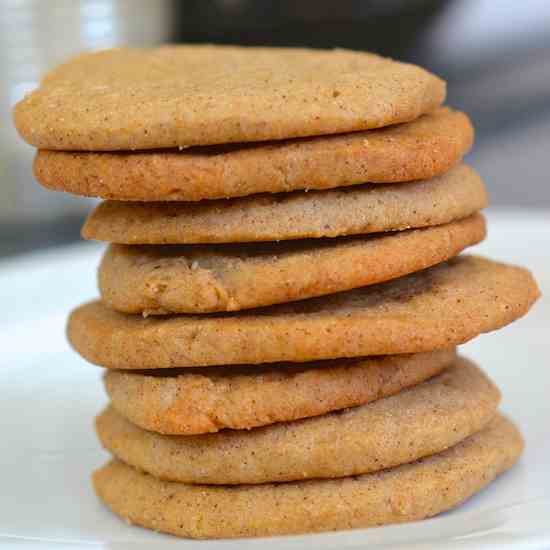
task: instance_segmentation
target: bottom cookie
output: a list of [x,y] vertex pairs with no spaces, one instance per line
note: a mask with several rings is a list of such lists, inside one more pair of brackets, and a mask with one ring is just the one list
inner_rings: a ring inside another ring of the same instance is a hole
[[523,440],[517,428],[504,417],[499,416],[483,430],[444,452],[415,462],[377,473],[330,480],[317,480],[253,486],[247,485],[230,487],[184,484],[158,480],[115,459],[94,473],[93,481],[96,492],[112,511],[131,523],[183,537],[200,538],[220,538],[262,536],[326,531],[375,526],[417,520],[433,516],[456,506],[480,490],[516,462],[523,449]]

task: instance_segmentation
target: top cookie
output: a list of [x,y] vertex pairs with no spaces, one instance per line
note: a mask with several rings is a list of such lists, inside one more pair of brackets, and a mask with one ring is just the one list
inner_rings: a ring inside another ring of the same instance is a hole
[[44,149],[101,151],[147,149],[269,140],[347,132],[375,128],[412,120],[440,105],[445,97],[445,83],[424,69],[368,53],[343,50],[318,50],[283,48],[260,48],[202,45],[183,45],[146,49],[113,49],[80,55],[47,74],[40,87],[15,106],[15,124],[22,137],[30,144]]

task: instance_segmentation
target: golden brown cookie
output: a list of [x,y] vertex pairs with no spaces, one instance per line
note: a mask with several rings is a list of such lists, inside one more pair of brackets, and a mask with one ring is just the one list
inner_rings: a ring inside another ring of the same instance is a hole
[[487,205],[487,194],[481,180],[472,168],[460,164],[443,175],[428,180],[405,184],[367,185],[324,191],[297,192],[196,203],[146,203],[107,201],[98,205],[88,218],[81,234],[86,239],[94,239],[124,244],[180,244],[267,241],[344,236],[439,225],[469,216]]
[[104,377],[105,387],[114,408],[133,423],[145,429],[167,434],[190,435],[217,431],[225,428],[246,429],[274,423],[319,415],[331,411],[359,405],[397,393],[403,389],[417,384],[439,373],[455,360],[455,353],[454,349],[417,354],[353,359],[339,359],[307,364],[295,364],[289,363],[258,366],[228,367],[203,367],[196,369],[145,371],[126,371],[108,370]]
[[485,236],[485,221],[482,215],[478,214],[465,219],[439,226],[380,235],[266,243],[228,244],[214,248],[210,245],[189,245],[143,246],[111,245],[104,256],[99,269],[99,286],[103,302],[117,311],[129,313],[157,314],[176,313],[201,313],[221,311],[233,311],[309,298],[382,282],[434,265],[456,255],[467,247],[479,243]]
[[446,449],[483,428],[495,415],[500,399],[499,391],[480,369],[464,359],[460,359],[441,374],[425,382],[386,398],[353,408],[295,421],[278,423],[250,430],[223,430],[218,433],[189,436],[162,435],[139,428],[110,407],[96,418],[96,430],[102,445],[116,457],[126,463],[161,479],[200,484],[252,484],[318,478],[333,478],[363,474],[410,462]]
[[93,482],[96,493],[112,511],[128,522],[182,537],[209,538],[249,537],[327,531],[374,526],[418,520],[436,515],[457,506],[487,485],[517,461],[523,449],[523,439],[515,426],[500,414],[483,430],[447,450],[424,459],[380,472],[331,480],[315,480],[272,484],[225,487],[186,484],[159,480],[114,459],[93,474]]
[[177,315],[166,317],[129,315],[116,312],[97,301],[82,305],[71,313],[68,325],[68,337],[75,350],[90,362],[110,368],[137,369],[261,363],[285,361],[302,362],[322,359],[430,351],[463,343],[482,333],[497,329],[524,315],[539,295],[538,287],[531,274],[525,269],[473,256],[460,256],[437,266],[391,281],[318,298],[241,312],[203,315]]
[[473,128],[466,114],[441,108],[409,123],[373,130],[313,138],[227,147],[222,146],[166,151],[118,153],[98,153],[43,150],[38,152],[34,165],[36,180],[51,189],[107,199],[142,201],[191,201],[241,196],[264,192],[286,192],[299,189],[327,189],[368,182],[378,183],[401,182],[430,178],[445,172],[458,162],[469,149],[473,140]]
[[40,86],[15,106],[15,124],[22,137],[30,144],[42,149],[104,151],[146,149],[268,140],[338,133],[375,128],[412,120],[440,105],[445,97],[445,83],[425,69],[368,53],[343,50],[321,50],[200,45],[180,45],[146,49],[121,48],[81,54],[47,74]]

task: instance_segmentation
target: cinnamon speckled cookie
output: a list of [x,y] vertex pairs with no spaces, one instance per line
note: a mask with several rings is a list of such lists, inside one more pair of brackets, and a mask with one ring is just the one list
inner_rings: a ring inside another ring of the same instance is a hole
[[150,203],[107,201],[98,205],[88,218],[82,230],[82,237],[124,244],[178,244],[271,241],[310,238],[331,237],[397,230],[437,225],[464,218],[487,206],[487,194],[480,178],[473,169],[465,165],[458,165],[443,175],[427,180],[404,184],[391,184],[376,186],[364,185],[332,190],[260,195],[241,198],[195,203]]
[[203,315],[177,315],[165,317],[129,315],[116,312],[97,301],[86,304],[73,311],[68,321],[68,337],[74,349],[90,362],[110,368],[137,369],[261,363],[282,361],[299,362],[333,358],[419,352],[445,348],[465,342],[482,333],[497,329],[524,315],[539,295],[539,290],[531,274],[525,269],[473,256],[460,256],[437,266],[387,282],[317,298],[240,312]]
[[99,270],[99,286],[103,302],[120,312],[151,314],[182,313],[201,313],[221,311],[233,311],[314,297],[390,280],[431,266],[456,255],[465,248],[481,241],[485,236],[485,220],[480,214],[462,220],[439,226],[380,235],[266,243],[228,244],[214,248],[208,245],[189,245],[143,246],[111,245],[104,255]]
[[483,430],[441,453],[407,464],[379,472],[331,480],[317,480],[233,487],[194,485],[159,480],[116,460],[109,463],[94,473],[93,480],[96,493],[112,511],[128,522],[182,537],[201,538],[247,537],[304,533],[376,526],[418,520],[433,516],[455,507],[483,488],[517,461],[523,449],[523,440],[515,425],[499,415]]
[[189,436],[161,435],[139,428],[111,408],[107,408],[96,420],[96,429],[103,446],[121,460],[160,479],[200,484],[251,484],[317,478],[332,478],[363,474],[410,462],[446,449],[483,428],[495,415],[500,399],[499,390],[477,367],[460,358],[453,366],[427,381],[392,396],[353,408],[292,422],[284,422],[250,430],[223,430],[218,433]]
[[38,89],[19,102],[15,109],[15,124],[23,138],[36,147],[44,149],[105,151],[145,149],[256,141],[347,132],[375,128],[412,120],[440,105],[445,97],[445,83],[425,69],[368,53],[340,50],[322,50],[201,45],[178,45],[146,49],[121,48],[81,54],[47,74]]
[[142,428],[166,434],[190,435],[217,431],[225,428],[246,429],[274,423],[319,415],[331,411],[359,405],[395,394],[407,387],[413,386],[439,373],[455,360],[455,349],[416,354],[352,359],[339,359],[303,364],[288,363],[258,366],[228,367],[208,367],[151,371],[129,371],[107,370],[104,377],[104,383],[112,405],[120,414]]
[[47,188],[83,195],[119,200],[148,201],[191,201],[241,196],[264,192],[286,192],[299,189],[326,189],[368,182],[378,183],[401,182],[430,178],[445,172],[458,162],[469,149],[473,140],[473,129],[466,114],[442,108],[408,123],[375,130],[295,140],[236,146],[220,146],[171,151],[100,153],[43,150],[38,152],[34,165],[35,178]]

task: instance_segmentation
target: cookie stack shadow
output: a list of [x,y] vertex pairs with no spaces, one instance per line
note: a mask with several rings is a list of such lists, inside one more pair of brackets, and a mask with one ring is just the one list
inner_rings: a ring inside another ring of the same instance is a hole
[[[481,334],[502,327],[526,313],[539,294],[535,281],[525,269],[459,253],[484,239],[486,194],[481,178],[461,160],[474,140],[468,116],[441,105],[445,96],[444,82],[422,69],[362,53],[193,46],[137,51],[123,49],[84,55],[52,72],[16,109],[16,124],[23,137],[39,148],[35,163],[35,177],[48,188],[107,199],[93,210],[83,228],[83,237],[110,242],[99,269],[100,300],[78,307],[70,316],[67,333],[75,350],[92,363],[106,368],[103,380],[111,403],[96,419],[97,437],[114,458],[93,476],[96,493],[117,514],[132,523],[185,537],[231,537],[312,532],[389,524],[430,517],[458,505],[515,463],[524,445],[516,427],[498,412],[500,391],[480,368],[457,354],[455,347]],[[57,102],[67,101],[63,117],[55,116]]]

